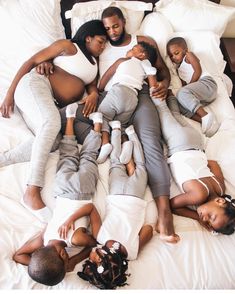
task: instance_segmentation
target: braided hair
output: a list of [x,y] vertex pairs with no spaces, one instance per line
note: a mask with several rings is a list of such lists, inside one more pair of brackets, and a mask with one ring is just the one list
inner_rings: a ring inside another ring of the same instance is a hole
[[99,265],[88,260],[85,261],[82,272],[77,272],[77,275],[84,280],[88,281],[90,283],[100,289],[115,289],[122,286],[129,285],[126,282],[128,274],[125,272],[128,268],[128,261],[124,255],[120,250],[112,250],[105,245],[101,247],[101,251],[105,254],[101,255],[98,250],[97,253],[100,257],[102,261]]
[[226,207],[224,208],[225,212],[225,215],[229,218],[229,222],[225,227],[215,230],[219,233],[221,233],[226,235],[230,235],[234,233],[235,229],[234,230],[235,212],[235,199],[231,199],[233,198],[229,195],[225,194],[222,196],[220,196],[226,200]]

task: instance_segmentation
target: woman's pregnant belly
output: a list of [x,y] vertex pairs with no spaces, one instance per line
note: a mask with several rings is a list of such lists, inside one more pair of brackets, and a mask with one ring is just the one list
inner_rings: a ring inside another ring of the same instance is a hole
[[79,78],[75,76],[70,74],[59,67],[55,66],[54,67],[54,72],[48,77],[54,94],[54,98],[55,98],[59,106],[59,107],[63,107],[69,104],[79,100],[81,99],[84,93],[85,87],[84,82]]

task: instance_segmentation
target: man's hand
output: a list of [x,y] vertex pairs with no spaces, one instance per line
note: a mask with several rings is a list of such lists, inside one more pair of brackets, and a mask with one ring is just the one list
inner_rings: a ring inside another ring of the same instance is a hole
[[47,76],[48,77],[51,73],[52,75],[54,71],[54,67],[53,63],[49,62],[44,62],[40,63],[40,64],[36,66],[36,70],[38,74]]
[[167,93],[168,89],[166,88],[165,83],[162,82],[158,82],[155,87],[152,87],[151,89],[150,96],[154,98],[166,99],[167,95]]
[[97,105],[98,97],[97,95],[92,93],[92,94],[89,95],[85,97],[78,102],[78,104],[84,104],[84,107],[82,112],[85,117],[87,117],[93,112],[95,112]]
[[1,105],[0,110],[1,113],[4,118],[10,118],[10,114],[14,112],[14,99],[12,95],[8,94],[7,94]]

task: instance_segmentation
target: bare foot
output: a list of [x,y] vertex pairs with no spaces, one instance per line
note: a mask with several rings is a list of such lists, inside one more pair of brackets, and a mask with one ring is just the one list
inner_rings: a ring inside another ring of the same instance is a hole
[[180,241],[180,237],[176,234],[175,234],[173,222],[173,217],[170,209],[169,202],[169,197],[167,196],[161,196],[154,199],[157,205],[158,213],[158,220],[156,226],[156,230],[160,235],[160,239],[167,242],[172,243],[176,243]]
[[128,176],[134,175],[133,174],[135,170],[135,163],[132,157],[131,159],[126,165],[127,172]]
[[24,203],[32,209],[35,210],[37,210],[45,207],[45,205],[43,201],[42,200],[40,192],[41,188],[36,186],[28,185],[27,188],[23,197]]

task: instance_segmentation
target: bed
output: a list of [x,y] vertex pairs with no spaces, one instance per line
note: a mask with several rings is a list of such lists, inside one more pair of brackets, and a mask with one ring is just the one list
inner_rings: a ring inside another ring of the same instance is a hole
[[[235,196],[235,111],[229,97],[232,85],[228,77],[223,74],[225,63],[219,47],[220,38],[228,22],[235,13],[235,9],[215,4],[205,0],[161,0],[154,5],[150,2],[110,1],[80,3],[73,6],[75,1],[67,1],[73,9],[65,15],[71,18],[70,22],[66,21],[64,11],[66,2],[57,0],[1,0],[0,5],[0,35],[2,40],[0,48],[0,102],[3,98],[12,78],[23,61],[35,52],[56,40],[69,35],[70,31],[68,27],[64,30],[61,17],[62,13],[64,25],[71,23],[72,34],[79,24],[91,18],[99,17],[102,10],[112,3],[122,8],[127,19],[128,30],[133,33],[138,32],[152,37],[157,41],[162,55],[170,69],[172,79],[171,86],[174,92],[180,87],[180,83],[170,62],[166,56],[165,47],[166,41],[172,36],[182,36],[186,38],[192,50],[197,53],[209,72],[213,75],[218,85],[218,95],[216,100],[208,107],[216,113],[218,120],[222,123],[218,133],[209,139],[204,137],[208,157],[217,160],[221,166],[225,179],[227,193]],[[216,236],[203,229],[196,221],[174,215],[175,230],[182,240],[176,245],[166,243],[160,240],[159,235],[155,232],[153,238],[140,253],[138,259],[129,263],[129,272],[128,285],[123,288],[127,290],[134,289],[235,289],[235,252],[235,234],[228,236],[220,234]],[[39,230],[43,228],[43,224],[21,205],[20,201],[25,188],[29,163],[27,162],[0,168],[0,263],[1,267],[0,282],[0,289],[96,289],[75,274],[83,267],[79,263],[73,272],[67,274],[64,280],[54,287],[48,287],[37,283],[29,278],[26,267],[15,263],[12,259],[13,253],[25,242]],[[0,152],[7,150],[15,146],[32,135],[16,109],[14,115],[9,119],[0,118]],[[45,174],[46,184],[42,192],[43,201],[53,210],[55,200],[51,197],[58,158],[58,151],[50,154]],[[94,201],[103,218],[105,210],[104,201],[109,189],[107,184],[109,160],[99,166],[100,176]],[[146,189],[146,198],[148,202],[146,218],[146,222],[155,223],[157,218],[157,210],[149,189]],[[171,186],[171,198],[180,192],[172,179]],[[198,123],[191,121],[192,127],[200,129]],[[143,18],[146,10],[148,14]],[[133,12],[135,16],[133,21]]]

